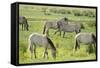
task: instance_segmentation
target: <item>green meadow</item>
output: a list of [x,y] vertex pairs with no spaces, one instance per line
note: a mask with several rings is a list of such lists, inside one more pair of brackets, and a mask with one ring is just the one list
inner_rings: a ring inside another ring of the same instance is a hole
[[88,51],[87,45],[81,44],[80,49],[79,49],[75,52],[73,54],[73,47],[75,43],[75,42],[74,38],[76,34],[75,33],[75,32],[70,33],[66,33],[64,39],[61,35],[60,37],[58,32],[55,36],[54,33],[57,30],[50,29],[49,32],[50,36],[49,36],[51,40],[52,40],[54,44],[57,49],[57,55],[56,59],[53,59],[51,55],[51,51],[52,50],[48,49],[49,54],[48,52],[49,57],[48,59],[44,59],[43,57],[44,47],[37,47],[36,54],[37,54],[37,58],[35,59],[33,54],[33,58],[31,61],[31,55],[29,50],[28,52],[28,44],[29,46],[28,39],[30,34],[33,33],[38,33],[42,34],[43,33],[43,29],[45,22],[49,20],[51,21],[55,21],[59,20],[64,17],[67,17],[70,22],[76,22],[74,23],[78,22],[83,23],[83,24],[85,27],[85,29],[82,29],[82,32],[91,32],[95,33],[96,31],[96,26],[95,28],[96,22],[96,10],[92,8],[91,9],[89,8],[77,8],[73,7],[75,8],[69,7],[60,7],[44,6],[28,5],[20,5],[19,8],[19,15],[21,16],[25,16],[27,19],[29,26],[29,31],[22,31],[22,29],[20,25],[19,26],[19,62],[20,64],[29,63],[33,63],[50,62],[55,62],[66,61],[70,61],[87,60],[95,60],[96,58],[95,51],[96,50],[92,48],[92,53],[88,54],[87,49]]

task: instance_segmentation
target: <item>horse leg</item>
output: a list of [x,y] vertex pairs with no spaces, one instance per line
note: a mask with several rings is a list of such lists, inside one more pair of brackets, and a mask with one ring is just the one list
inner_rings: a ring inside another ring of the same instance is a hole
[[80,46],[78,42],[78,47],[77,45],[78,49],[80,49]]
[[24,24],[24,30],[26,30],[26,24]]
[[65,35],[65,32],[63,32],[63,39]]
[[29,29],[28,28],[29,26],[26,18],[25,23],[26,28],[27,32]]
[[22,32],[23,30],[23,23],[22,25]]
[[24,30],[27,30],[28,32],[28,24],[26,22],[24,25]]
[[58,33],[56,32],[59,32],[59,30],[58,30],[56,31],[55,31],[54,35]]
[[26,25],[26,29],[28,32],[29,28],[27,27],[29,27],[27,23]]
[[94,42],[93,47],[93,49],[95,52],[96,55],[96,49],[95,51],[96,47],[96,44]]
[[81,31],[81,29],[79,29],[79,34]]
[[36,55],[36,45],[34,43],[34,49],[33,47],[34,53],[34,57],[37,58]]
[[77,49],[77,47],[80,48],[80,46],[76,38],[76,44],[74,46],[75,52]]
[[93,44],[94,46],[95,56],[96,54],[96,43]]
[[94,50],[96,47],[96,43],[93,44]]
[[74,48],[76,52],[77,49],[77,45],[76,44]]
[[49,30],[47,30],[47,34],[49,37]]
[[[47,54],[47,59],[48,57],[48,53],[47,48],[46,46],[44,53],[44,59]],[[45,56],[45,54],[46,54],[46,55]]]
[[59,31],[59,35],[61,36],[61,31]]
[[87,51],[89,54],[92,53],[93,48],[92,44],[89,44]]
[[30,44],[30,48],[29,49],[31,53],[31,59],[33,59],[33,47],[31,43]]

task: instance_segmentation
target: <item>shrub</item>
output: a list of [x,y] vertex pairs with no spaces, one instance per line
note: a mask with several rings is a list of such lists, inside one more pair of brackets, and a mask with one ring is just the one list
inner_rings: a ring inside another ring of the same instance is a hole
[[68,14],[72,14],[72,11],[70,10],[66,10],[67,15]]
[[96,23],[94,22],[89,22],[86,24],[90,27],[92,27],[96,26]]
[[82,16],[82,12],[78,10],[73,10],[74,17],[75,16]]

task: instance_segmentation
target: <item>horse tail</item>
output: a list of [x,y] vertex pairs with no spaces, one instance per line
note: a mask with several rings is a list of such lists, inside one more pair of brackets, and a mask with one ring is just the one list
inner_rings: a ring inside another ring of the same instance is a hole
[[75,43],[74,48],[76,52],[77,48],[78,47],[79,47],[78,41],[76,36],[75,38]]
[[28,51],[32,51],[31,52],[33,51],[33,47],[30,39],[32,37],[29,37],[28,42],[29,43],[28,47]]
[[27,32],[29,30],[29,26],[26,18],[26,26]]
[[26,22],[27,26],[29,26],[27,20],[26,18]]
[[46,22],[43,29],[43,34],[45,34],[46,26]]
[[57,28],[60,29],[60,22],[57,22]]

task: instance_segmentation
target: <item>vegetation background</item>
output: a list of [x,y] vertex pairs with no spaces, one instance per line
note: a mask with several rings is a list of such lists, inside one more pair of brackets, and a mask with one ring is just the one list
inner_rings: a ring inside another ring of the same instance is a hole
[[42,47],[38,47],[37,50],[37,54],[38,58],[36,60],[33,56],[33,60],[31,62],[30,59],[30,53],[31,52],[27,51],[28,45],[28,38],[30,34],[36,32],[42,34],[44,25],[46,21],[50,20],[55,21],[59,20],[64,17],[66,17],[70,20],[68,21],[71,22],[75,23],[79,22],[84,24],[85,28],[85,29],[81,31],[84,32],[91,32],[95,33],[96,31],[96,26],[95,28],[96,22],[96,10],[92,8],[91,9],[89,8],[85,8],[69,7],[60,7],[54,6],[56,7],[48,6],[44,6],[28,5],[20,5],[19,10],[19,15],[21,16],[25,16],[27,18],[29,25],[29,31],[22,31],[21,26],[19,28],[19,62],[20,64],[27,63],[36,63],[47,62],[51,62],[55,61],[53,62],[64,61],[69,61],[86,60],[91,60],[96,59],[96,56],[94,52],[96,50],[92,49],[90,50],[93,51],[90,55],[88,54],[87,49],[87,45],[81,44],[82,45],[80,49],[76,52],[73,55],[73,50],[74,42],[75,44],[74,38],[76,34],[74,32],[70,33],[66,33],[65,38],[60,37],[59,34],[53,35],[56,30],[52,30],[52,29],[48,32],[50,33],[50,37],[53,41],[53,42],[55,45],[57,49],[57,56],[56,60],[53,59],[50,53],[51,53],[49,48],[49,59],[43,59],[43,54],[44,48]]

